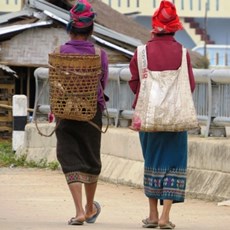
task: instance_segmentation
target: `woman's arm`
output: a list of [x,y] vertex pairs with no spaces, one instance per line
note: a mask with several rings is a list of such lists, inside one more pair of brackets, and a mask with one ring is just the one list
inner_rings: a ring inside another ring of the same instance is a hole
[[192,67],[190,56],[188,52],[187,53],[187,57],[188,71],[189,78],[190,84],[191,92],[193,92],[195,88],[195,81],[193,72]]
[[105,51],[103,49],[101,52],[102,71],[102,76],[100,81],[101,81],[102,88],[105,89],[106,85],[107,85],[109,76],[107,75],[109,74],[108,69],[108,57]]
[[131,74],[131,79],[129,80],[129,84],[130,88],[135,95],[139,90],[140,84],[138,68],[137,57],[137,51],[135,51],[134,55],[131,60],[129,66]]

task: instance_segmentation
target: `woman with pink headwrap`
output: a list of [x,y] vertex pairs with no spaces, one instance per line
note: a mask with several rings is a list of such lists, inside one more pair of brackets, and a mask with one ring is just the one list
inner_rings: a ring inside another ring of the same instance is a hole
[[[56,129],[57,145],[57,158],[60,164],[73,198],[76,210],[75,216],[70,219],[68,223],[70,225],[81,225],[85,223],[94,223],[100,213],[101,208],[98,202],[94,201],[98,178],[101,171],[101,160],[100,156],[101,138],[101,132],[87,122],[65,119],[61,119]],[[90,4],[85,0],[79,0],[70,11],[70,20],[67,26],[67,31],[70,37],[69,41],[59,47],[55,52],[83,55],[96,54],[96,49],[94,44],[88,40],[93,32],[95,14]],[[100,81],[102,88],[98,87],[97,108],[97,112],[92,121],[94,123],[101,128],[102,126],[102,113],[105,107],[105,102],[103,94],[103,90],[108,82],[108,60],[107,55],[104,50],[100,50],[102,75],[101,73]],[[82,193],[82,184],[84,184],[86,200],[86,204],[83,208]]]
[[[184,202],[186,183],[187,161],[187,131],[182,132],[139,132],[139,136],[141,144],[144,161],[144,190],[149,202],[149,214],[147,218],[142,220],[144,228],[149,228],[172,229],[176,227],[170,220],[170,211],[173,203]],[[169,1],[161,1],[160,7],[154,12],[152,19],[152,38],[147,43],[145,49],[148,70],[153,71],[165,71],[176,70],[181,66],[182,60],[182,45],[175,40],[174,36],[175,32],[183,28],[176,11],[174,4]],[[130,63],[131,79],[129,83],[131,89],[136,96],[133,105],[134,109],[136,105],[140,88],[140,79],[138,67],[138,56],[136,51]],[[189,54],[186,50],[185,57],[185,61],[188,72],[191,92],[195,87],[195,83]],[[158,211],[158,200],[163,208],[161,215]]]

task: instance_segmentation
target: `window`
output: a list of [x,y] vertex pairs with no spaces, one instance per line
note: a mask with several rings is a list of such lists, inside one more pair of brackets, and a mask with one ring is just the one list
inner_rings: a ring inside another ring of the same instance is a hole
[[219,0],[216,0],[216,11],[219,11]]
[[8,5],[9,4],[9,0],[6,0],[6,4]]
[[210,9],[210,0],[207,0],[206,5],[207,3],[206,8],[207,6],[207,11],[211,10]]
[[190,0],[190,10],[193,10],[193,0]]
[[153,8],[156,8],[156,0],[153,0]]
[[139,0],[136,0],[136,7],[140,8],[138,7],[140,7],[140,3]]
[[201,0],[199,0],[198,5],[198,10],[201,11]]
[[130,0],[127,0],[127,7],[130,7]]
[[181,10],[184,10],[184,0],[181,0]]
[[118,0],[118,7],[121,7],[121,0]]

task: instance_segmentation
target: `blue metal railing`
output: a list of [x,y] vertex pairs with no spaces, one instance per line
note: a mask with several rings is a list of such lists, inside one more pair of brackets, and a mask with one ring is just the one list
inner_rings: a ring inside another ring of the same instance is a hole
[[[205,127],[204,137],[210,136],[210,127],[221,126],[223,127],[230,126],[230,70],[226,69],[193,69],[196,83],[196,88],[193,94],[193,97],[200,125]],[[109,82],[105,92],[109,97],[111,99],[107,103],[107,108],[110,119],[110,125],[117,126],[127,127],[131,122],[133,112],[132,107],[134,96],[128,85],[128,81],[131,77],[128,65],[111,65],[109,68]],[[44,88],[44,82],[48,80],[48,68],[37,68],[34,73],[36,86],[36,99],[38,107],[35,109],[47,115],[50,110],[49,101],[49,87],[47,84]],[[39,96],[43,92],[43,94]]]

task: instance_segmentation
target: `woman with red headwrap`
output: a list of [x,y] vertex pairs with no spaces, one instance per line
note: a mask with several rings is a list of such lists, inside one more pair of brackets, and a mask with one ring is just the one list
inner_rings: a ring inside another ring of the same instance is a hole
[[[61,166],[73,198],[76,210],[75,216],[68,221],[69,225],[81,225],[85,222],[90,223],[94,223],[100,213],[100,206],[98,202],[94,201],[98,178],[101,171],[101,160],[100,156],[101,136],[101,132],[87,122],[65,119],[61,119],[56,129],[57,145],[57,157]],[[96,54],[96,50],[94,44],[90,41],[88,39],[93,32],[95,14],[90,4],[85,0],[78,0],[75,5],[70,11],[70,20],[67,26],[67,31],[70,37],[70,40],[56,50],[56,52],[83,55]],[[102,113],[105,107],[105,103],[102,89],[98,87],[97,108],[97,112],[92,121],[99,127],[102,128]],[[104,50],[100,50],[102,75],[101,73],[100,82],[103,89],[104,89],[108,80],[108,60],[107,55]],[[83,208],[82,199],[82,184],[84,184],[86,196],[86,204]]]
[[[143,227],[150,228],[172,229],[176,226],[170,220],[170,211],[173,203],[184,202],[186,183],[187,157],[187,131],[183,132],[139,132],[139,136],[141,144],[144,160],[144,186],[145,194],[148,198],[149,202],[149,214],[147,218],[143,220]],[[174,4],[168,1],[161,1],[160,7],[155,12],[152,17],[152,36],[151,40],[147,42],[146,46],[147,66],[150,71],[155,71],[176,70],[181,66],[182,60],[182,45],[175,40],[174,36],[175,32],[183,28],[176,11]],[[132,107],[135,108],[139,93],[140,85],[138,65],[138,56],[136,51],[130,63],[131,79],[129,83],[131,89],[136,96]],[[187,52],[186,56],[187,60],[187,65],[191,91],[195,88],[194,76],[192,70],[189,53]],[[157,206],[159,200],[163,207],[162,213],[159,215]]]

